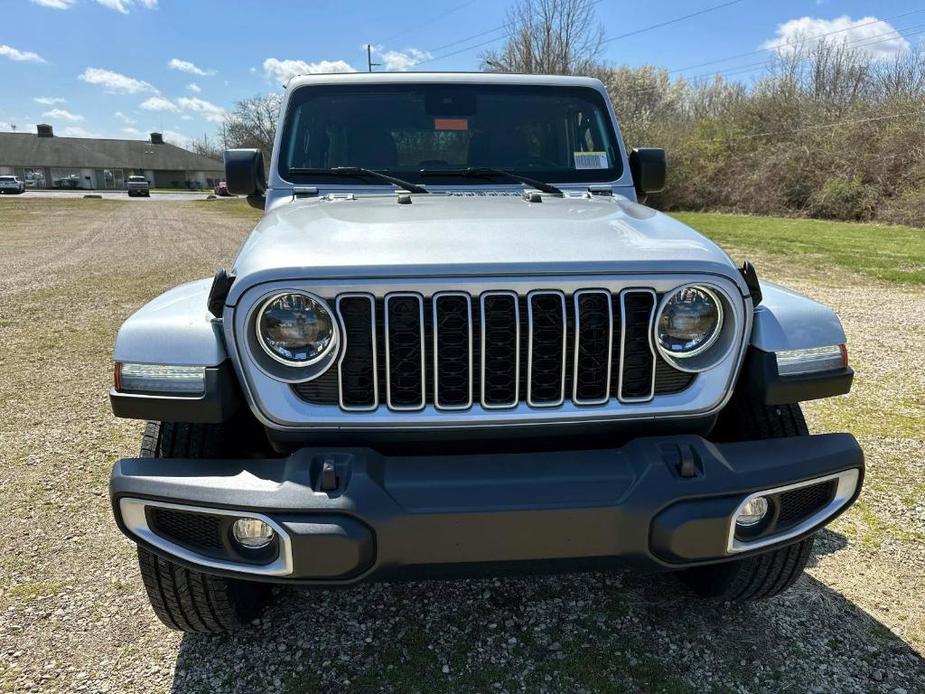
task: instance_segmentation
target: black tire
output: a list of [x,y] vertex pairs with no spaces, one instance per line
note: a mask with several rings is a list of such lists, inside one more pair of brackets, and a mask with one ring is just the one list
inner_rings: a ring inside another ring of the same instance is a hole
[[[231,631],[245,624],[259,614],[272,594],[268,585],[207,574],[189,569],[139,546],[138,557],[141,576],[151,605],[158,618],[171,629],[196,633],[218,633]],[[140,456],[157,458],[176,457],[208,458],[220,457],[225,453],[229,439],[223,425],[166,423],[148,422],[143,436]]]
[[[798,542],[763,554],[716,565],[688,569],[680,572],[680,579],[700,596],[727,601],[752,601],[773,597],[788,589],[803,573],[815,540],[813,535]],[[751,397],[736,395],[721,414],[713,438],[722,441],[746,441],[809,435],[808,427],[798,404],[767,406]]]

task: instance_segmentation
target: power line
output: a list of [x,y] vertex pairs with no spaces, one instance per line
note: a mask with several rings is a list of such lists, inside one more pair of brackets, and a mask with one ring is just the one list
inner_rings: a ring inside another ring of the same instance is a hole
[[[870,25],[882,23],[915,14],[925,12],[925,8],[867,22],[857,23],[845,28],[808,36],[799,40],[782,43],[748,52],[725,57],[671,70],[669,74],[698,68],[739,58],[779,49],[784,47],[800,45],[805,41],[814,41],[829,36],[850,31]],[[888,33],[899,34],[898,29]]]
[[733,5],[741,3],[746,0],[729,0],[726,2],[709,7],[678,17],[635,30],[606,39],[601,44],[605,44],[640,34],[670,25]]

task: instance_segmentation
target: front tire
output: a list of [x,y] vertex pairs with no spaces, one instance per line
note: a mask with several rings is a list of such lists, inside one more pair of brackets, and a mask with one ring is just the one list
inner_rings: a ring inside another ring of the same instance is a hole
[[[812,535],[800,541],[762,554],[715,565],[693,568],[682,571],[679,576],[686,585],[701,596],[724,601],[744,602],[770,598],[783,592],[793,585],[802,574],[810,556],[815,536]],[[746,441],[809,435],[808,427],[798,404],[767,406],[749,395],[736,395],[720,416],[713,438],[719,441]]]
[[[143,547],[138,546],[138,559],[141,576],[152,608],[159,619],[169,628],[192,633],[219,633],[231,631],[245,624],[260,613],[270,597],[270,587],[265,584],[234,579],[204,573],[186,568]],[[223,425],[148,422],[142,440],[140,457],[161,458],[179,457],[196,458],[217,458],[229,453],[230,433]]]

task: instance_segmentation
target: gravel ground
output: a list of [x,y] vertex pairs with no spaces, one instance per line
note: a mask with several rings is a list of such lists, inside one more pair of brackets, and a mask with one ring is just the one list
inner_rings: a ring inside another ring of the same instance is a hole
[[761,272],[835,306],[845,323],[858,376],[851,395],[806,407],[814,431],[853,430],[863,442],[870,467],[861,502],[820,535],[810,569],[791,592],[765,603],[745,606],[707,604],[682,591],[672,576],[616,572],[544,577],[370,585],[335,591],[282,590],[265,618],[231,637],[183,636],[161,626],[147,605],[130,544],[112,523],[106,487],[111,460],[137,450],[142,424],[112,418],[106,401],[113,337],[120,323],[142,303],[180,281],[208,275],[231,257],[256,215],[240,202],[128,205],[104,201],[1,199],[0,204],[0,504],[0,691],[72,692],[349,691],[550,691],[874,691],[898,694],[925,691],[925,363],[922,287],[899,287],[823,270],[810,257],[800,267],[753,255]]

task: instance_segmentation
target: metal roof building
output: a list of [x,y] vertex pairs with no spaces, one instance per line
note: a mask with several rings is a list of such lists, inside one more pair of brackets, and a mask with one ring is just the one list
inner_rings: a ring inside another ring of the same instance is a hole
[[93,139],[55,136],[50,125],[38,125],[36,133],[0,133],[0,175],[17,175],[30,188],[93,189],[104,190],[125,188],[125,178],[134,174],[144,175],[153,187],[195,189],[210,187],[223,177],[223,163],[219,160],[197,154],[164,142],[160,133],[151,133],[149,140]]

